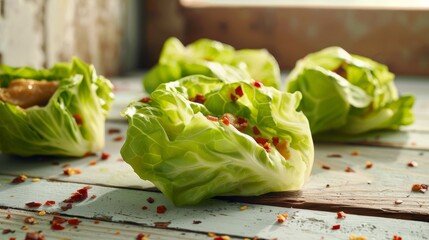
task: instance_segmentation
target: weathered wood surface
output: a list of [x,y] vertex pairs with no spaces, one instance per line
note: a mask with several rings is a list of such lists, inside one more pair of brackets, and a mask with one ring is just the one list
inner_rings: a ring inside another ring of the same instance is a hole
[[[142,231],[148,228],[158,227],[167,225],[169,229],[174,229],[186,232],[191,231],[201,233],[215,232],[221,235],[228,235],[242,238],[247,237],[257,237],[267,239],[346,239],[352,234],[366,236],[370,239],[390,239],[395,235],[399,235],[406,239],[429,239],[429,223],[394,219],[386,220],[382,218],[361,216],[349,214],[343,219],[337,219],[335,213],[258,205],[226,202],[217,200],[209,200],[200,205],[180,208],[173,206],[162,194],[140,190],[125,189],[97,186],[93,186],[89,191],[89,196],[96,195],[95,199],[87,199],[78,203],[74,203],[72,208],[64,212],[58,207],[64,205],[61,200],[68,198],[75,191],[86,185],[82,184],[44,181],[32,182],[29,178],[25,183],[17,184],[11,184],[12,177],[6,176],[0,176],[1,181],[0,190],[1,207],[30,210],[24,204],[34,201],[43,203],[48,200],[53,200],[58,203],[50,207],[43,206],[34,210],[43,210],[49,213],[58,212],[64,216],[73,216],[83,219],[98,219],[103,220],[102,226],[106,225],[114,227],[112,231],[106,231],[106,234],[119,231],[114,229],[127,228],[113,223],[133,223],[129,227],[135,232],[138,225],[146,227]],[[283,224],[277,223],[277,214],[287,213],[289,217]],[[164,214],[156,214],[156,208],[161,205],[166,206],[167,210]],[[82,224],[97,231],[103,231],[97,226],[91,226],[90,220]],[[332,226],[338,224],[342,227],[338,230],[331,230]],[[31,225],[31,229],[37,230],[40,225]],[[150,197],[155,201],[151,204],[146,200]],[[5,222],[3,215],[0,221]],[[147,206],[146,211],[141,208]],[[68,230],[71,234],[74,230]]]

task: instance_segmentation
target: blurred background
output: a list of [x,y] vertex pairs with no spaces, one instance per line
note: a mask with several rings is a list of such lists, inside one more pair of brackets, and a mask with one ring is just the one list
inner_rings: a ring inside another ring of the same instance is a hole
[[352,53],[362,55],[386,64],[394,73],[402,75],[420,75],[429,76],[429,1],[425,0],[362,1],[316,0],[164,0],[0,0],[0,63],[17,66],[48,67],[59,61],[69,61],[72,56],[77,56],[95,65],[99,73],[108,76],[117,76],[147,69],[157,62],[164,41],[171,36],[175,36],[186,44],[201,38],[215,39],[231,45],[238,49],[245,48],[265,48],[273,54],[279,63],[282,70],[289,70],[294,67],[296,61],[307,54],[329,46],[340,46]]

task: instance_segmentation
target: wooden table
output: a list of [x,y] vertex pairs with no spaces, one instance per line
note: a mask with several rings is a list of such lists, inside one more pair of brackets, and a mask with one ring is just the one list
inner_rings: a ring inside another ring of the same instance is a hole
[[[275,193],[257,197],[238,198],[234,197],[211,199],[199,205],[190,207],[175,207],[147,181],[141,180],[121,158],[119,151],[126,133],[127,123],[118,113],[130,101],[141,97],[140,75],[113,80],[116,87],[116,100],[106,125],[106,146],[104,151],[111,155],[105,160],[101,160],[99,155],[79,159],[65,158],[36,158],[26,159],[0,155],[0,231],[0,239],[24,239],[26,232],[42,231],[48,239],[135,239],[138,234],[143,233],[151,239],[216,239],[210,233],[215,233],[219,236],[228,236],[232,239],[256,238],[265,239],[352,239],[352,235],[365,236],[369,239],[393,239],[395,235],[407,239],[429,239],[429,193],[411,192],[411,186],[416,183],[429,183],[429,79],[409,77],[398,78],[397,83],[401,92],[412,92],[417,98],[414,111],[416,116],[416,123],[397,132],[375,133],[369,136],[339,143],[315,143],[316,155],[312,176],[301,192],[285,194]],[[72,208],[65,211],[60,208],[66,205],[62,201],[78,190],[89,185],[93,188],[88,189],[89,197],[83,201],[72,204]],[[64,230],[52,230],[53,212],[66,219],[78,218],[81,222],[76,226],[63,222]],[[25,205],[29,202],[45,202],[51,200],[56,202],[52,205],[30,208]],[[82,173],[69,176],[63,174],[64,167],[79,169]],[[11,184],[12,179],[21,174],[28,176],[26,181],[19,184]],[[277,223],[277,215],[285,213],[289,216],[284,223]],[[157,207],[163,205],[167,208],[165,213],[157,213]],[[32,215],[37,223],[33,224],[23,222]],[[344,211],[347,216],[342,219],[337,219],[338,211]],[[108,134],[108,129],[120,129],[119,133]],[[346,167],[352,168],[355,172],[345,172]],[[367,160],[374,165],[370,168],[366,167]],[[333,225],[339,225],[341,229],[333,230]],[[413,160],[418,166],[408,166]]]

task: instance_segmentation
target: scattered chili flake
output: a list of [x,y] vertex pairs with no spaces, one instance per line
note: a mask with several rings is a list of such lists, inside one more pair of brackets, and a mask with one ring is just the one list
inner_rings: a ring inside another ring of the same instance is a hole
[[242,97],[244,94],[241,86],[238,86],[235,90],[235,94],[239,96],[237,97]]
[[255,140],[257,143],[262,145],[262,146],[269,141],[268,140],[268,139],[262,137],[259,137],[255,138]]
[[331,167],[327,165],[323,164],[322,167],[322,169],[329,170],[331,169]]
[[80,174],[81,172],[79,169],[67,168],[63,170],[63,173],[66,175],[70,176],[76,174]]
[[150,239],[146,236],[144,235],[146,234],[140,233],[136,236],[136,240],[148,240]]
[[227,126],[229,126],[230,122],[227,116],[223,116],[222,118],[222,122]]
[[96,165],[97,163],[97,162],[93,160],[94,161],[90,161],[89,164],[90,165]]
[[53,218],[50,222],[50,224],[61,224],[68,221],[66,220],[68,219],[58,216],[53,216]]
[[271,144],[268,142],[266,142],[263,146],[266,151],[269,152],[271,151]]
[[231,238],[229,236],[225,235],[223,236],[216,236],[212,239],[215,240],[230,240]]
[[279,137],[273,137],[272,140],[273,145],[276,146],[278,145],[279,141]]
[[373,163],[370,161],[366,161],[365,167],[368,169],[373,167]]
[[397,201],[396,199],[394,203],[398,205],[403,203],[403,200],[397,199]]
[[232,102],[234,102],[238,99],[237,96],[231,93],[230,96]]
[[337,230],[340,229],[341,225],[340,227],[340,224],[336,224],[338,225],[333,225],[331,229],[333,230]]
[[36,222],[34,218],[35,217],[29,216],[27,217],[23,220],[24,222],[25,223],[34,225]]
[[24,225],[24,226],[21,227],[21,229],[26,231],[27,229],[28,231],[29,227]]
[[150,197],[146,199],[148,203],[154,203],[155,201],[155,199],[151,197]]
[[61,167],[64,168],[66,168],[70,166],[70,164],[65,164]]
[[44,205],[47,206],[51,206],[55,204],[56,202],[52,200],[47,200],[49,201],[46,201]]
[[256,135],[260,135],[261,133],[259,129],[255,126],[252,127],[252,132]]
[[346,167],[345,172],[356,172],[350,167]]
[[253,82],[253,86],[255,86],[257,88],[261,88],[264,84],[261,82],[256,80]]
[[283,223],[288,217],[288,215],[286,214],[278,214],[277,217],[277,222],[279,223]]
[[101,222],[98,220],[94,220],[94,224],[99,224]]
[[89,187],[84,187],[80,189],[79,189],[75,192],[71,194],[71,196],[67,199],[63,200],[63,202],[68,203],[73,203],[83,201],[83,200],[88,198],[88,191]]
[[13,183],[22,183],[26,181],[27,177],[28,176],[22,175],[16,177],[10,182]]
[[16,240],[16,238],[14,237],[10,237],[9,240]]
[[360,154],[360,152],[358,151],[355,151],[351,152],[351,155],[354,156],[359,156]]
[[114,139],[113,137],[113,141],[117,141],[115,142],[121,141],[125,138],[123,137],[125,136],[120,135],[116,136]]
[[208,232],[207,235],[210,237],[216,237],[217,235],[216,234],[212,232]]
[[41,231],[37,232],[27,232],[25,238],[25,240],[44,240],[46,239],[44,235]]
[[243,211],[248,209],[248,206],[246,205],[242,205],[244,206],[240,206],[239,210],[242,211]]
[[83,156],[83,157],[96,156],[96,153],[90,152],[86,152]]
[[42,204],[38,202],[29,202],[25,204],[27,207],[32,208],[37,208],[41,206]]
[[121,232],[117,231],[113,234],[118,235],[120,235],[120,233]]
[[148,208],[146,205],[142,207],[142,210],[147,210]]
[[210,115],[208,115],[207,118],[208,120],[213,121],[218,121],[218,118]]
[[66,205],[59,207],[64,211],[66,211],[72,208],[72,204],[70,203]]
[[107,160],[110,156],[110,154],[105,152],[102,152],[101,157],[100,159],[103,160]]
[[7,214],[6,217],[6,219],[11,219],[11,214]]
[[393,238],[393,240],[402,240],[402,237],[398,235],[394,235]]
[[118,128],[109,128],[108,130],[108,134],[112,134],[119,133],[122,131]]
[[148,103],[152,101],[153,100],[149,97],[142,97],[144,98],[140,99],[140,102],[144,103]]
[[346,218],[346,216],[345,212],[341,211],[337,212],[337,219],[342,219]]
[[42,210],[38,212],[38,215],[41,216],[45,216],[46,215],[46,211]]
[[74,118],[77,125],[79,126],[83,124],[83,120],[82,116],[78,113],[74,113],[76,114],[73,114],[73,118]]
[[81,222],[78,218],[75,217],[70,219],[66,222],[70,225],[79,225],[80,221]]
[[407,166],[412,167],[417,167],[418,165],[418,163],[414,161],[409,161],[411,162],[408,162]]
[[95,199],[97,197],[94,193],[90,198],[91,199]]
[[198,220],[193,220],[193,224],[201,224],[203,222]]
[[199,93],[198,93],[194,96],[196,97],[190,98],[189,99],[190,101],[202,104],[206,101],[206,98],[204,97],[205,96]]
[[65,227],[57,223],[53,223],[52,225],[51,223],[51,229],[54,230],[61,230],[65,229]]
[[166,212],[167,210],[167,208],[163,205],[159,205],[161,206],[157,206],[156,212],[159,214],[162,214]]
[[2,234],[6,235],[5,234],[13,233],[16,231],[9,229],[4,229],[2,232]]
[[342,155],[340,154],[330,154],[326,156],[329,158],[342,158]]
[[425,193],[427,191],[428,187],[428,185],[424,184],[413,184],[412,189],[412,191],[416,192],[420,192]]

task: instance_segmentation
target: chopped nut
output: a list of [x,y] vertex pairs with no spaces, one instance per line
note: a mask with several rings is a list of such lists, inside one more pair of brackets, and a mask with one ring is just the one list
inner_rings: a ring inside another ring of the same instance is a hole
[[345,172],[356,172],[350,167],[346,167]]
[[355,151],[351,152],[351,155],[354,156],[359,156],[360,154],[360,152],[358,151]]
[[366,163],[365,167],[368,169],[373,167],[373,163],[370,161],[366,161]]
[[32,180],[30,181],[34,182],[38,182],[42,179],[38,178],[32,178]]
[[46,211],[42,210],[38,212],[39,217],[40,216],[42,216],[46,215]]
[[278,214],[277,217],[277,222],[279,223],[283,223],[288,217],[288,215],[286,214]]
[[397,199],[397,201],[396,199],[394,203],[397,204],[402,204],[403,202],[403,200]]
[[369,239],[365,236],[355,235],[353,234],[349,236],[349,240],[367,240]]
[[244,211],[244,210],[248,209],[248,206],[246,205],[242,205],[244,206],[240,206],[240,211]]

